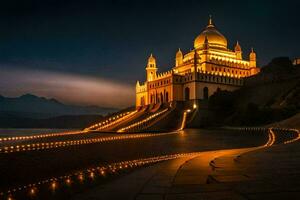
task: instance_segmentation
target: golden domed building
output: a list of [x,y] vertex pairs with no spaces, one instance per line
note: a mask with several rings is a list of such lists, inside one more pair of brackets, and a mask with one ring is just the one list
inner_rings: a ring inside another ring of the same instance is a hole
[[243,85],[243,78],[257,74],[260,70],[256,65],[256,54],[252,48],[248,61],[244,60],[242,54],[242,49],[238,41],[233,51],[228,48],[226,37],[218,31],[210,18],[208,24],[201,33],[194,41],[194,49],[185,54],[179,49],[175,56],[175,66],[169,71],[161,73],[157,73],[157,67],[156,60],[151,53],[146,68],[146,74],[147,80],[142,84],[138,81],[136,85],[136,106],[139,107],[145,105],[176,101],[184,101],[208,99],[212,94],[218,90],[225,90],[232,91],[237,89]]

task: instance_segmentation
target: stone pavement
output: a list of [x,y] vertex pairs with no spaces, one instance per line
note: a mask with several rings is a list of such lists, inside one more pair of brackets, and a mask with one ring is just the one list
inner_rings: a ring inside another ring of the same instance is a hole
[[267,199],[299,199],[300,193],[300,140],[289,144],[280,144],[265,148],[247,148],[227,150],[209,151],[201,153],[196,156],[186,157],[163,162],[137,170],[132,173],[114,181],[94,188],[82,194],[77,195],[74,199],[84,199],[88,200],[101,199],[106,199],[165,200],[191,200],[195,199],[200,200],[243,200],[248,199],[252,200]]
[[[96,199],[134,199],[139,200],[158,199],[199,199],[203,195],[206,200],[206,192],[212,192],[217,191],[217,194],[223,196],[223,191],[229,192],[222,187],[214,186],[210,187],[207,183],[207,178],[213,171],[210,161],[221,156],[228,156],[230,155],[235,156],[253,149],[254,148],[243,148],[245,149],[226,150],[212,151],[204,152],[197,156],[193,156],[176,159],[164,162],[151,166],[137,170],[137,171],[105,185],[101,185],[75,197],[74,199],[87,199],[91,200]],[[222,191],[222,195],[219,192],[220,189]],[[237,194],[230,193],[231,196]],[[199,191],[201,194],[199,197]]]

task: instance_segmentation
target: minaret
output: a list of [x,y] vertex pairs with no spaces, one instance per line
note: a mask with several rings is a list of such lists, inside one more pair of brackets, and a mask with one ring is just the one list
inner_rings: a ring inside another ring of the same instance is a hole
[[147,81],[150,82],[148,81],[152,81],[156,79],[156,75],[157,69],[156,64],[156,60],[153,56],[152,53],[148,59],[148,62],[146,68]]
[[249,63],[250,67],[251,68],[256,68],[256,54],[253,49],[254,48],[251,48],[251,52],[249,56],[250,64]]
[[183,62],[183,55],[180,49],[180,47],[177,53],[176,52],[175,65],[176,67],[181,65]]
[[237,42],[234,49],[235,49],[236,58],[239,60],[242,60],[242,52],[241,45],[240,47],[238,40]]

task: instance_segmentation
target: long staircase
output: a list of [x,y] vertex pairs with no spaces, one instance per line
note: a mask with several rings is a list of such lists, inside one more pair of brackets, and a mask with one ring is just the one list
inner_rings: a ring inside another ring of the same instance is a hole
[[140,121],[138,121],[130,125],[120,129],[116,132],[138,132],[144,130],[153,125],[158,121],[160,120],[168,114],[169,108],[165,108],[164,110],[157,112]]
[[149,105],[141,107],[137,109],[116,114],[106,118],[100,122],[97,123],[85,129],[86,132],[112,132],[125,133],[144,132],[146,131],[151,132],[168,131],[179,130],[182,125],[182,121],[185,116],[186,121],[186,115],[184,115],[181,104],[174,102],[169,103],[162,103]]

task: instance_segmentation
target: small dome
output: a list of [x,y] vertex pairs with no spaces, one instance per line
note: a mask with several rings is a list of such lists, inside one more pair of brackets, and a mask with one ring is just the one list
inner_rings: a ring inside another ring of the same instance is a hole
[[176,54],[176,57],[182,57],[183,55],[183,54],[180,49],[179,49]]
[[255,53],[253,48],[251,48],[251,51],[249,56],[250,58],[250,60],[256,60],[256,53]]
[[148,59],[148,63],[155,63],[156,61],[156,60],[152,54],[152,52],[150,56]]
[[202,32],[195,40],[194,43],[194,49],[201,48],[205,42],[205,41],[206,36],[209,44],[209,46],[214,47],[223,48],[227,49],[227,40],[215,27],[212,22],[212,20],[210,17],[209,23],[205,29]]

